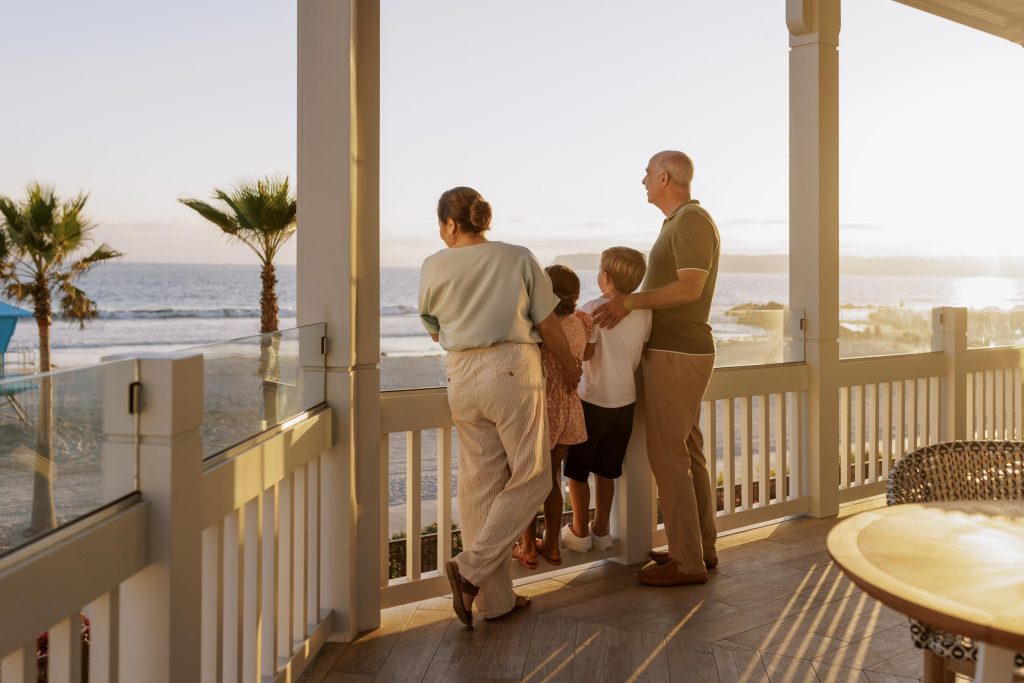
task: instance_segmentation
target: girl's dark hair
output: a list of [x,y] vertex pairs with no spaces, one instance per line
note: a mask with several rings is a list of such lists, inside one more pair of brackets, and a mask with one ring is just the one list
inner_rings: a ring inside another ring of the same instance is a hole
[[490,204],[474,189],[467,187],[456,187],[443,193],[438,202],[437,211],[439,222],[446,222],[450,217],[461,231],[481,234],[490,228],[492,213]]
[[553,265],[544,269],[550,278],[555,295],[559,297],[560,302],[554,310],[554,314],[562,316],[572,314],[575,310],[580,291],[580,280],[572,269],[563,265]]

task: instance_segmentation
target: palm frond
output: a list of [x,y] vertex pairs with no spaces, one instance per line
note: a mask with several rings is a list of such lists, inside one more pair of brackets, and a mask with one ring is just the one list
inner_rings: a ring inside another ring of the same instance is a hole
[[202,217],[218,226],[225,232],[229,234],[234,234],[238,228],[237,219],[233,216],[204,201],[190,198],[180,198],[179,202],[199,213]]
[[10,230],[12,229],[17,230],[22,218],[18,205],[13,200],[6,196],[0,196],[0,213],[4,220],[4,227]]
[[8,283],[5,289],[7,297],[15,300],[19,302],[23,302],[31,298],[35,288],[33,282],[26,282],[12,278]]
[[59,289],[60,297],[59,302],[62,319],[79,323],[80,329],[84,328],[87,321],[95,318],[98,312],[95,301],[91,300],[82,290],[73,285],[70,281],[64,280],[60,285]]
[[241,242],[254,251],[263,263],[271,263],[282,245],[294,234],[297,208],[296,201],[290,190],[288,179],[269,176],[261,179],[240,181],[229,191],[214,188],[213,195],[219,207],[196,200],[181,200],[220,228],[231,237]]
[[96,248],[92,253],[73,263],[69,268],[67,273],[71,280],[76,279],[83,274],[101,262],[122,257],[123,253],[117,251],[105,243],[103,243]]
[[62,256],[69,255],[81,246],[87,238],[87,233],[95,227],[94,223],[84,216],[83,210],[88,197],[87,193],[81,193],[75,197],[64,202],[59,213],[60,220],[56,222],[54,232],[55,236],[54,245],[60,252]]
[[[13,268],[10,240],[6,230],[0,230],[0,278],[3,277],[2,270],[8,268]],[[0,202],[7,198],[0,197]],[[2,214],[3,209],[0,207],[0,214]]]

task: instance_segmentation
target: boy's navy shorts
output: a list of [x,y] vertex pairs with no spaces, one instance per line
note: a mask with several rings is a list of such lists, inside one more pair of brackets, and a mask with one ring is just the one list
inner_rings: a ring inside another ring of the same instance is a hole
[[590,473],[610,479],[619,478],[622,473],[622,466],[632,431],[635,403],[615,408],[605,408],[583,401],[582,404],[588,438],[586,442],[570,446],[564,464],[564,475],[572,479],[581,482],[586,482]]

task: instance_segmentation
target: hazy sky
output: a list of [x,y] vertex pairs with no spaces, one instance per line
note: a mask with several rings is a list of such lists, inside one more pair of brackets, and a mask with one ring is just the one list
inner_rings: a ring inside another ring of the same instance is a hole
[[[617,0],[486,2],[474,0],[382,0],[382,260],[385,265],[415,265],[439,246],[433,212],[438,193],[458,183],[476,186],[495,206],[494,238],[527,244],[546,260],[558,253],[598,250],[615,242],[647,248],[661,223],[656,209],[646,204],[640,181],[649,154],[663,148],[684,148],[696,161],[695,193],[719,220],[726,253],[779,253],[787,251],[788,161],[787,36],[783,0],[652,0],[626,5]],[[251,262],[251,256],[175,201],[181,195],[203,196],[244,176],[295,173],[295,0],[185,0],[163,5],[122,0],[1,2],[0,23],[7,28],[0,49],[4,103],[0,110],[0,194],[20,196],[27,180],[53,181],[61,192],[90,191],[89,214],[101,224],[98,235],[126,253],[128,261]],[[1024,49],[886,0],[846,0],[841,38],[841,214],[844,255],[1024,255],[1021,159],[1024,155]],[[294,262],[294,247],[281,260]]]

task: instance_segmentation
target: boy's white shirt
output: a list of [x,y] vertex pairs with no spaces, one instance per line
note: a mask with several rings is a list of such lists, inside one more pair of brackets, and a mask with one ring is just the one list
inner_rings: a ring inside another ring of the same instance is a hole
[[[651,310],[639,309],[631,312],[614,329],[606,329],[594,324],[589,341],[596,344],[593,357],[584,363],[583,376],[577,390],[581,399],[594,405],[607,408],[621,407],[636,401],[635,371],[640,362],[645,342],[649,339],[652,322]],[[610,300],[605,295],[586,303],[578,308],[592,316],[593,309]]]

